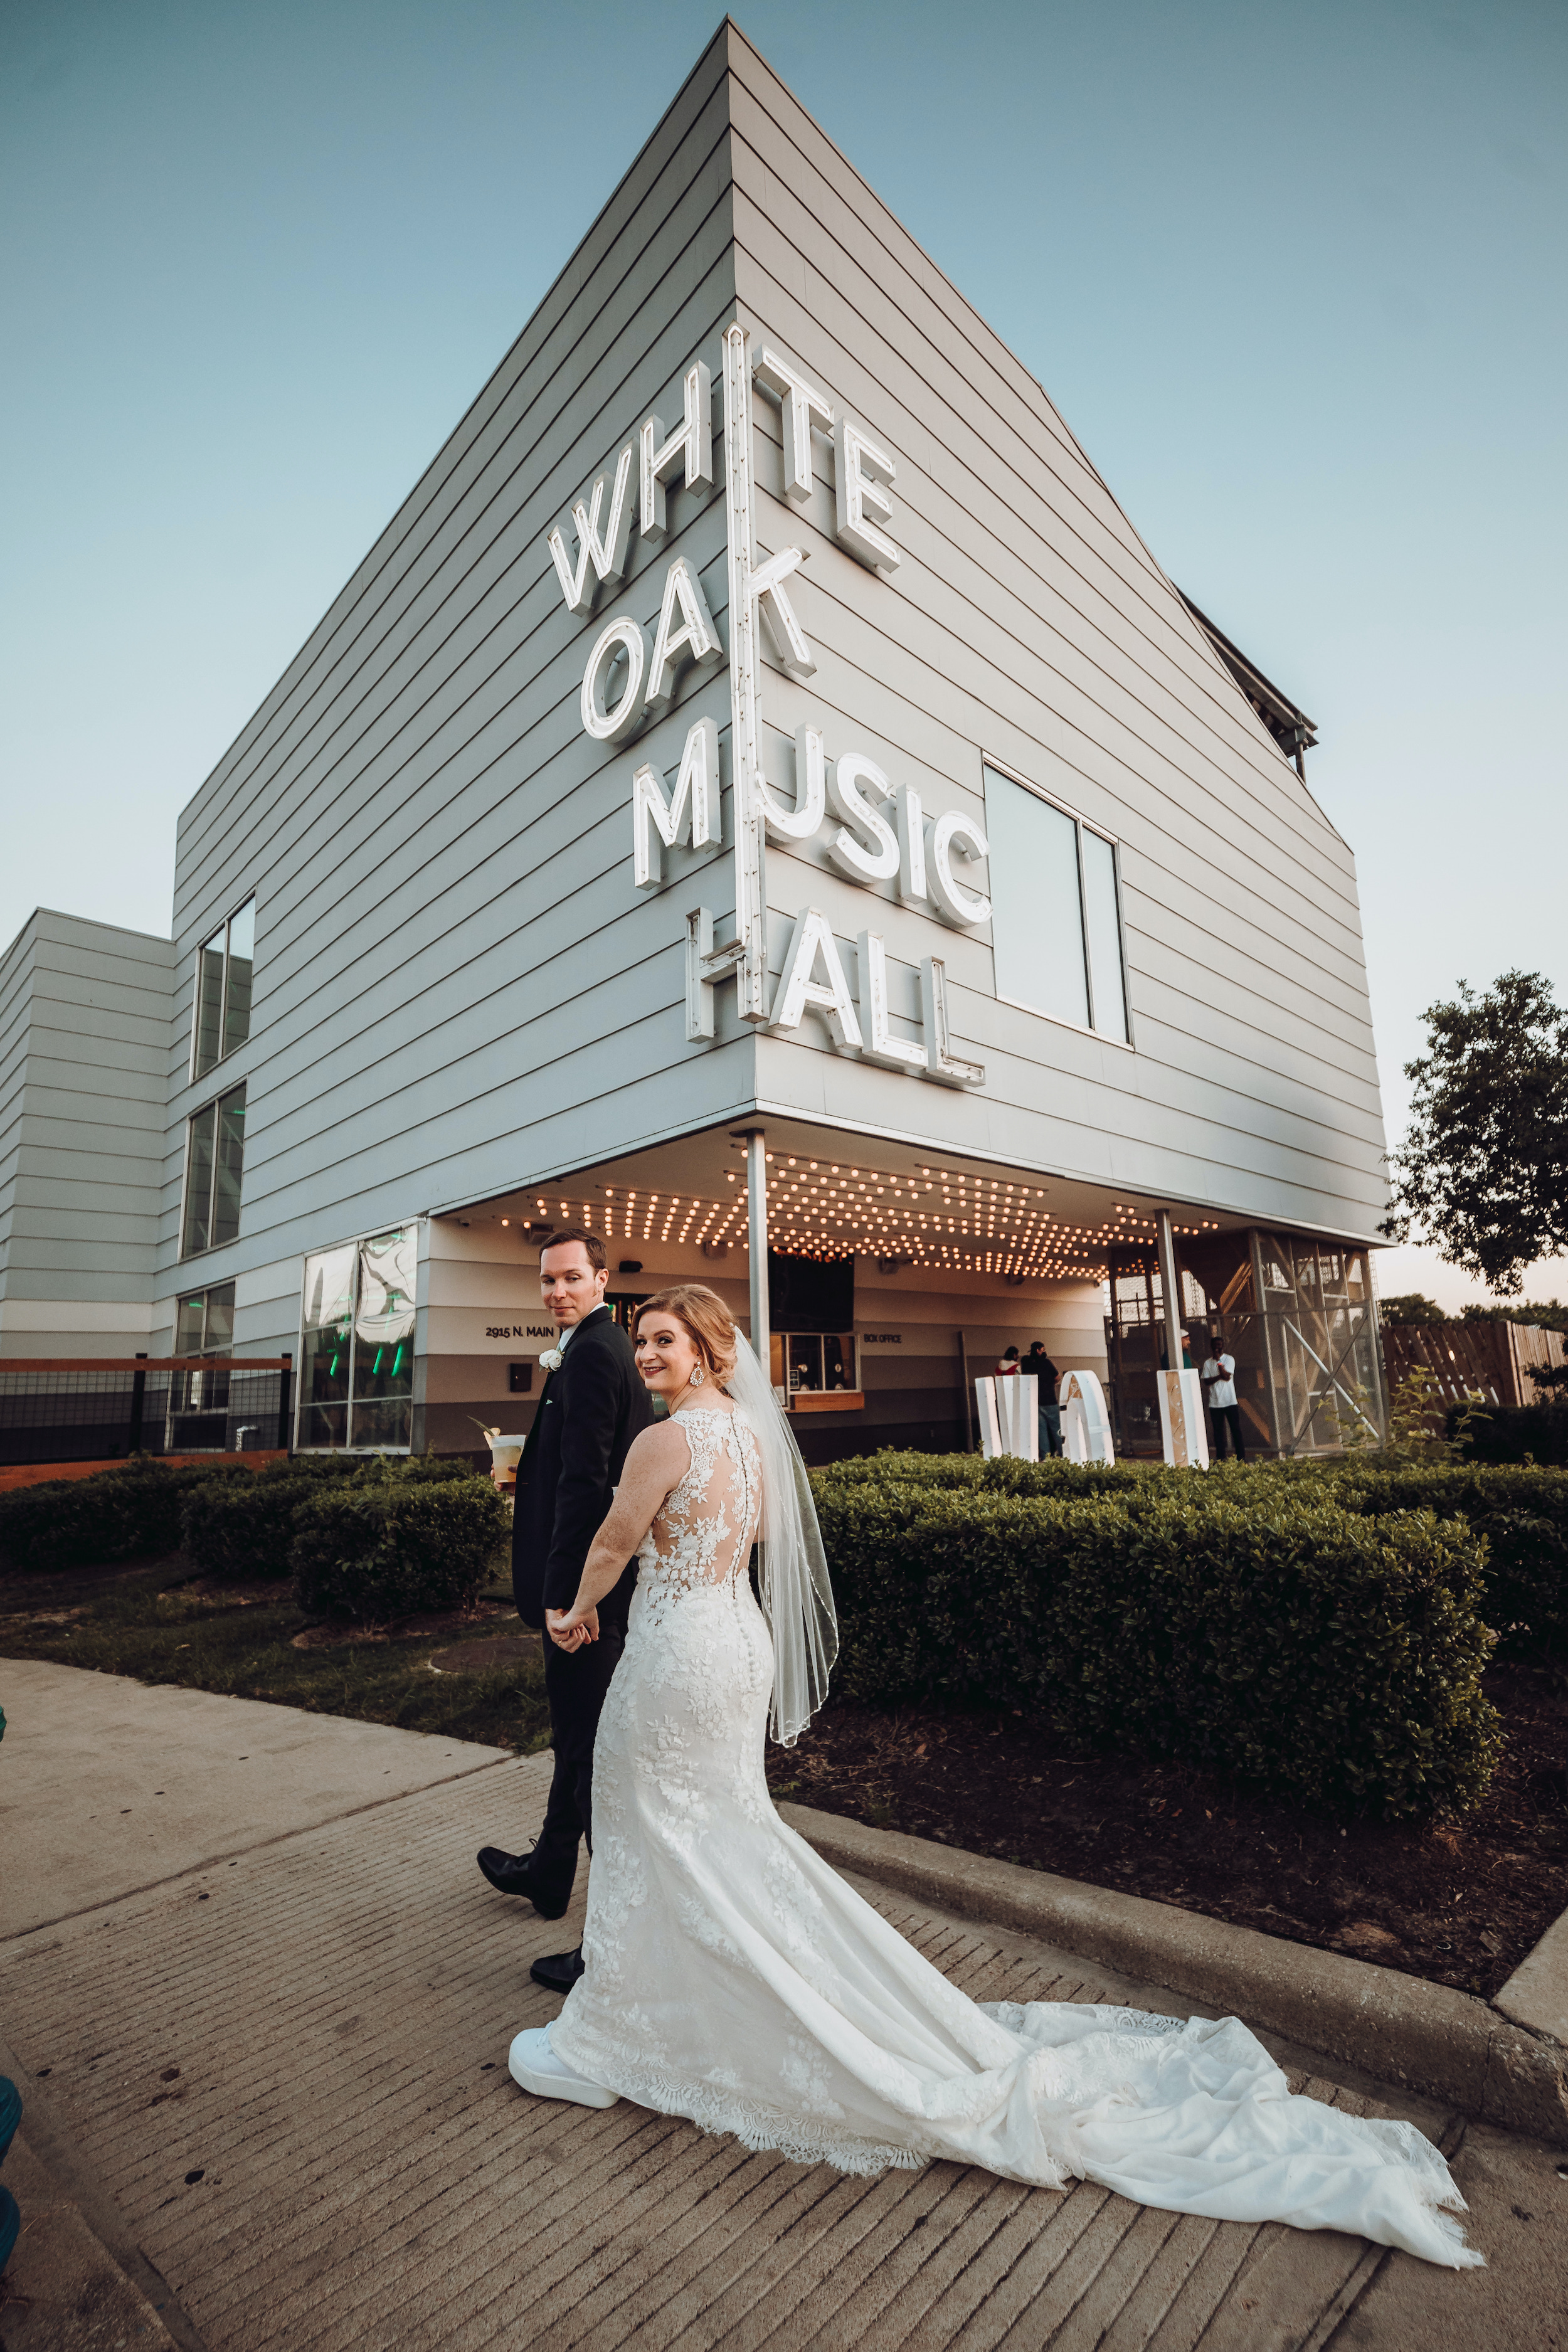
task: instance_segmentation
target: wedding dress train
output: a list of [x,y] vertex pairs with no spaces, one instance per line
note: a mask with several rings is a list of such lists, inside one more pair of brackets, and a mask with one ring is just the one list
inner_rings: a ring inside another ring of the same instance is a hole
[[773,1665],[769,1633],[746,1574],[760,1482],[758,1451],[744,1418],[690,1403],[677,1414],[691,1463],[645,1539],[625,1651],[603,1708],[594,1761],[595,1837],[581,1977],[550,2031],[550,2047],[573,2072],[641,2104],[795,2159],[861,2174],[945,2158],[1050,2189],[1086,2178],[1142,2203],[1214,2218],[1344,2230],[1456,2268],[1481,2262],[1444,2208],[1465,2210],[1442,2157],[1411,2124],[1359,2119],[1289,2092],[1282,2073],[1240,2021],[1180,2021],[1100,2004],[971,2002],[780,1821],[768,1794],[763,1760]]

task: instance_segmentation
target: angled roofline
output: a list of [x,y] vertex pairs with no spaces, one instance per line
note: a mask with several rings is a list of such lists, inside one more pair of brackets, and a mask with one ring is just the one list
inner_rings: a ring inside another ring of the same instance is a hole
[[1256,713],[1304,780],[1304,751],[1315,745],[1319,739],[1316,724],[1269,680],[1178,586],[1176,594],[1243,691]]

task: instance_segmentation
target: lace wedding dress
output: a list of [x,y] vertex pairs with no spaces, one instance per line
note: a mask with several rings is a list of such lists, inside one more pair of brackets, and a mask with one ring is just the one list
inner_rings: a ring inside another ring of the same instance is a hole
[[1182,2021],[1106,2005],[973,2003],[828,1868],[773,1810],[763,1771],[773,1652],[746,1571],[760,1501],[759,1452],[746,1420],[720,1407],[683,1404],[677,1416],[691,1461],[644,1540],[626,1647],[602,1711],[594,1763],[595,1837],[581,1977],[550,2031],[551,2050],[574,2072],[635,2101],[762,2149],[862,2175],[942,2158],[1052,2189],[1084,2177],[1146,2204],[1216,2218],[1346,2230],[1455,2268],[1479,2262],[1443,2208],[1465,2209],[1439,2153],[1408,2123],[1362,2120],[1288,2092],[1283,2074],[1238,2020]]

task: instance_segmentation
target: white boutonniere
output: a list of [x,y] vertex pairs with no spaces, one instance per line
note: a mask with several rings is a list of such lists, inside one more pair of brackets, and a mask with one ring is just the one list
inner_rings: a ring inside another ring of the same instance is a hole
[[558,1347],[540,1351],[539,1361],[548,1373],[560,1368],[563,1359],[563,1350]]

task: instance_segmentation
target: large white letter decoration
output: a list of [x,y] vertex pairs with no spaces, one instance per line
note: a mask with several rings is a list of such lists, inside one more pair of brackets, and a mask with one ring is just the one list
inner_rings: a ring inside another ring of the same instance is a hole
[[822,730],[809,725],[802,725],[795,736],[795,804],[792,810],[781,806],[765,779],[759,775],[758,786],[768,838],[777,841],[809,841],[822,824],[826,812],[826,763]]
[[946,995],[945,963],[940,959],[927,958],[921,963],[921,998],[927,1067],[921,1074],[931,1080],[956,1087],[978,1087],[984,1082],[984,1066],[963,1060],[952,1053]]
[[815,674],[816,661],[784,586],[784,581],[805,561],[802,550],[793,546],[784,549],[753,570],[751,575],[751,592],[767,625],[770,639],[780,666],[791,676],[802,680]]
[[698,360],[687,373],[683,385],[683,423],[667,437],[661,419],[651,415],[640,427],[640,530],[651,543],[664,537],[667,530],[665,476],[682,459],[686,487],[712,482],[711,426],[711,379],[707,366]]
[[684,556],[669,564],[647,673],[647,705],[649,715],[659,715],[671,701],[679,670],[689,659],[700,667],[719,658],[723,649],[704,598],[700,580]]
[[[632,518],[631,473],[636,449],[630,443],[619,453],[605,534],[601,540],[597,527],[608,476],[601,476],[593,486],[590,505],[579,499],[572,509],[578,541],[578,555],[574,569],[568,559],[563,530],[558,526],[549,533],[548,543],[569,612],[583,617],[592,610],[597,586],[607,580],[619,581],[625,573]],[[590,562],[595,577],[589,578]]]
[[926,872],[924,824],[921,796],[914,787],[900,784],[894,793],[895,822],[900,852],[898,895],[901,902],[924,908],[930,904]]
[[[809,908],[799,913],[767,1026],[773,1031],[796,1030],[808,1005],[824,1013],[837,1049],[858,1053],[863,1042],[853,1003],[828,919],[821,911]],[[813,976],[819,958],[825,977],[820,982]]]
[[992,902],[984,893],[972,890],[956,880],[951,868],[953,845],[963,843],[972,856],[984,858],[989,856],[987,838],[973,821],[959,811],[950,811],[938,819],[932,827],[928,865],[931,901],[942,920],[956,928],[968,928],[989,920]]
[[859,933],[857,945],[859,1013],[863,1034],[863,1055],[866,1059],[907,1074],[925,1072],[927,1058],[925,1048],[890,1034],[885,944],[880,936],[868,930]]
[[[828,845],[828,856],[854,881],[865,883],[889,879],[900,870],[900,852],[897,835],[883,815],[863,795],[859,788],[863,784],[879,800],[886,800],[891,791],[887,777],[872,761],[861,754],[850,752],[835,761],[827,782],[827,798],[834,811],[845,821]],[[863,842],[847,828],[851,825],[865,837]]]
[[693,849],[717,840],[720,803],[718,729],[711,717],[700,719],[689,730],[672,797],[667,802],[659,776],[650,764],[639,765],[633,778],[634,882],[638,889],[658,888],[663,880],[663,848],[676,846],[687,833]]
[[825,435],[832,434],[835,415],[826,397],[765,346],[754,364],[755,377],[763,389],[782,400],[784,477],[785,494],[797,504],[808,503],[815,476],[810,431],[815,421]]
[[1073,1463],[1103,1462],[1110,1465],[1114,1459],[1114,1445],[1103,1389],[1097,1375],[1087,1370],[1068,1371],[1061,1379],[1059,1392],[1061,1427],[1066,1458]]
[[837,539],[868,567],[890,572],[900,562],[899,551],[885,531],[868,518],[866,510],[869,506],[884,521],[891,516],[892,505],[880,485],[891,485],[896,475],[893,461],[858,425],[841,414],[835,428]]
[[[647,633],[634,617],[621,614],[608,623],[594,644],[584,675],[581,698],[582,723],[586,733],[597,741],[618,742],[629,736],[643,720],[642,691],[649,657]],[[613,707],[606,700],[606,681],[617,652],[624,653],[627,676]]]

